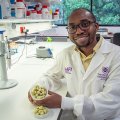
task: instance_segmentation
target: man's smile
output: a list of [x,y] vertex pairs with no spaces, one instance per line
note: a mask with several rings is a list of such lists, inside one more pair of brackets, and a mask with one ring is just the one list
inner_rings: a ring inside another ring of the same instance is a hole
[[80,36],[76,38],[75,37],[75,41],[83,41],[89,38],[87,37],[89,36]]

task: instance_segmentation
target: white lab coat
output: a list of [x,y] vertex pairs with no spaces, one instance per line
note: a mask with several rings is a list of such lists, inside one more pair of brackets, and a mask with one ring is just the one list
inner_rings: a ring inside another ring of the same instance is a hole
[[60,79],[64,77],[65,77],[67,83],[67,87],[68,91],[72,98],[64,97],[62,99],[62,109],[73,109],[74,114],[78,117],[78,120],[117,120],[117,117],[120,116],[120,47],[112,44],[107,41],[105,41],[102,37],[99,39],[103,39],[102,45],[101,46],[94,56],[87,70],[85,71],[81,61],[80,58],[80,54],[74,50],[75,46],[74,45],[64,50],[59,54],[57,56],[55,65],[40,79],[45,80],[47,86],[51,89],[55,87],[57,87],[61,84]]

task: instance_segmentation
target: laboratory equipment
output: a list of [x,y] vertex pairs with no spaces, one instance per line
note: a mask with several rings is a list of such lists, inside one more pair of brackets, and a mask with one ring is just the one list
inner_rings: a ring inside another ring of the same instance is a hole
[[51,49],[49,48],[43,47],[45,46],[41,46],[37,48],[36,49],[36,54],[38,58],[52,58],[53,56]]
[[9,79],[11,80],[8,80],[7,75],[6,63],[5,56],[6,51],[5,42],[3,36],[3,34],[4,30],[0,30],[0,89],[7,89],[15,86],[19,83],[17,81],[13,80]]

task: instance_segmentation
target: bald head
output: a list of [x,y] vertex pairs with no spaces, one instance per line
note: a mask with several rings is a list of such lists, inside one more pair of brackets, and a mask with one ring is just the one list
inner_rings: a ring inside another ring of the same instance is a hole
[[96,18],[93,13],[89,10],[84,8],[79,8],[74,10],[73,10],[69,17],[68,18],[68,19],[75,16],[80,16],[84,17],[85,16],[89,16],[89,17],[92,21],[96,22]]

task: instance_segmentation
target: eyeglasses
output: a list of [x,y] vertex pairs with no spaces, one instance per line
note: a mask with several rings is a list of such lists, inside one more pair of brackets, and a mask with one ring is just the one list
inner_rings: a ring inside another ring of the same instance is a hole
[[89,28],[92,23],[95,23],[95,21],[83,20],[81,20],[80,24],[76,25],[70,25],[66,27],[67,30],[69,34],[73,34],[76,33],[78,27],[79,28],[82,30],[86,30],[89,29]]

